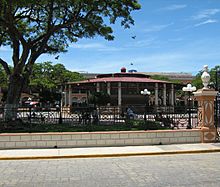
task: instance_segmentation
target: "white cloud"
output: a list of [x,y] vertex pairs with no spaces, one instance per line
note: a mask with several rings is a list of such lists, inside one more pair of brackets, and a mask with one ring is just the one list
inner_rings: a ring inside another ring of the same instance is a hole
[[203,10],[201,11],[197,14],[192,17],[192,19],[197,20],[208,18],[210,18],[210,17],[215,15],[216,14],[220,12],[220,9],[205,9],[207,10]]
[[79,44],[79,43],[75,45],[70,45],[70,47],[77,49],[87,50],[91,50],[91,49],[99,51],[116,51],[123,50],[123,48],[121,47],[117,47],[107,46],[101,43],[93,43]]
[[174,24],[172,23],[169,24],[155,25],[150,26],[142,31],[146,32],[158,32],[164,29],[165,29],[170,26]]
[[105,47],[103,44],[99,43],[94,43],[80,44],[79,43],[77,44],[69,46],[77,49],[99,49]]
[[149,37],[147,39],[139,40],[138,40],[127,45],[128,48],[134,48],[147,47],[152,46],[154,43],[155,45],[156,39],[155,37]]
[[196,27],[204,25],[213,23],[217,23],[219,21],[214,19],[213,19],[209,19],[207,20],[194,25]]
[[164,7],[159,10],[169,11],[173,11],[186,8],[188,6],[184,4],[174,4],[166,7]]
[[106,47],[108,46],[104,47],[97,50],[100,51],[106,52],[104,51],[108,52],[121,51],[125,49],[126,48],[120,47]]

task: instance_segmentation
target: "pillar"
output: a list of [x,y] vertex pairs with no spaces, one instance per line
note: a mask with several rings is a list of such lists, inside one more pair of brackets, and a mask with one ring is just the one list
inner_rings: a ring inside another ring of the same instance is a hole
[[110,94],[111,86],[109,81],[107,84],[107,92],[110,96],[111,92]]
[[100,83],[97,83],[96,86],[96,91],[99,92],[100,92]]
[[214,101],[217,94],[217,91],[212,90],[208,89],[202,89],[195,92],[194,93],[195,97],[198,102],[198,119],[199,125],[201,129],[201,137],[202,143],[206,143],[215,142],[216,140],[217,132],[216,128],[214,124]]
[[121,93],[121,82],[118,82],[118,106],[121,106],[122,102]]
[[155,106],[158,106],[158,83],[155,83]]
[[173,106],[174,106],[174,86],[175,85],[171,84],[171,92],[170,105]]
[[69,85],[68,90],[68,103],[70,107],[72,104],[72,89],[71,85]]
[[163,84],[163,106],[166,106],[166,84]]
[[59,90],[61,98],[60,99],[60,105],[62,108],[64,101],[63,95],[64,97],[63,92],[64,94],[63,89],[63,87],[62,84]]
[[65,89],[64,100],[64,106],[67,106],[67,93],[68,89],[67,91],[67,85],[65,85],[64,91]]

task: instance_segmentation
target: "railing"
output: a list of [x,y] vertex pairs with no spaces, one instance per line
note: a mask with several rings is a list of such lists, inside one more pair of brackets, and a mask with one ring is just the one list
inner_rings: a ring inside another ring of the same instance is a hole
[[[132,120],[134,121],[155,122],[159,123],[162,126],[169,128],[186,128],[190,119],[192,128],[197,128],[198,124],[197,115],[197,109],[195,108],[188,109],[188,108],[183,106],[179,107],[154,107],[138,106],[134,106],[130,107],[133,112],[133,116],[127,113],[127,107],[101,107],[93,108],[95,107],[62,108],[39,108],[33,107],[13,109],[17,110],[17,114],[16,118],[26,123],[35,124],[71,124],[75,126],[88,125],[96,124],[101,125],[110,125],[125,124]],[[4,108],[0,108],[0,120],[4,122],[4,114],[5,116]]]

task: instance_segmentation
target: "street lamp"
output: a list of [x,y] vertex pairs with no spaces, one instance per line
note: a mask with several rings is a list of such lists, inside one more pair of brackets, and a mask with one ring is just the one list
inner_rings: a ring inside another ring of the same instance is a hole
[[187,86],[182,88],[182,89],[184,92],[188,92],[188,116],[189,114],[187,129],[192,129],[191,120],[191,113],[190,98],[191,92],[192,92],[196,91],[196,87],[191,85],[192,84],[187,84]]
[[29,114],[29,120],[31,124],[31,116],[32,118],[31,113],[31,104],[32,98],[30,97],[29,96],[28,100]]
[[147,108],[148,98],[150,94],[150,90],[149,92],[147,89],[143,89],[145,90],[141,91],[141,95],[145,96],[146,100],[145,109],[144,117],[145,127],[147,131],[146,122],[146,114]]

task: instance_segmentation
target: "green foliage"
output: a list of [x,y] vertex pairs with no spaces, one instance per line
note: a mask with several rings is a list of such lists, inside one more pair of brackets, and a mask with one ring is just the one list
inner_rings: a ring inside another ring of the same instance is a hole
[[159,122],[151,121],[146,121],[146,124],[145,121],[141,120],[127,120],[127,121],[126,125],[130,127],[132,129],[147,130],[152,130],[167,129],[167,127],[163,127]]
[[108,105],[106,104],[110,103],[110,98],[109,94],[108,94],[104,92],[96,92],[92,93],[92,94],[89,99],[89,103],[92,104],[100,106]]
[[1,65],[0,66],[0,87],[3,88],[7,88],[7,83],[8,81],[7,76]]
[[[137,0],[110,0],[106,1],[94,0],[27,0],[12,0],[8,1],[4,0],[0,0],[0,46],[10,46],[12,49],[13,71],[10,71],[7,62],[0,58],[0,64],[2,64],[9,78],[9,86],[6,104],[18,104],[22,89],[31,75],[33,68],[40,73],[41,68],[33,67],[39,56],[46,53],[53,54],[66,51],[70,43],[74,43],[83,38],[93,38],[96,36],[100,36],[108,40],[114,40],[112,25],[119,21],[124,28],[128,28],[135,23],[131,15],[132,11],[137,10],[141,8]],[[49,81],[47,77],[53,75],[50,64],[45,64],[45,75],[41,75],[38,79],[35,73],[32,77],[31,85],[40,85],[49,88],[53,88],[57,80]],[[79,75],[74,75],[70,72],[65,72],[65,77],[71,77],[74,81]],[[66,81],[59,79],[58,82]]]
[[192,81],[192,85],[195,86],[196,86],[197,89],[199,89],[203,87],[202,80],[201,79],[202,71],[198,72],[200,73],[197,73],[195,77]]
[[40,102],[45,103],[49,102],[50,103],[54,103],[56,101],[60,101],[61,97],[60,93],[52,91],[53,90],[48,90],[44,89],[40,91],[39,92]]
[[[42,0],[35,1],[31,0],[27,1],[24,0],[20,1],[7,1],[1,0],[0,13],[0,29],[1,27],[0,36],[1,44],[5,45],[14,43],[12,34],[16,34],[16,36],[22,35],[24,40],[33,42],[34,46],[37,51],[41,50],[41,43],[46,41],[47,47],[45,52],[50,53],[55,53],[59,51],[64,51],[68,45],[68,42],[75,42],[80,38],[91,38],[98,34],[108,40],[113,40],[114,36],[112,35],[113,31],[111,27],[106,24],[114,24],[117,19],[121,19],[121,25],[125,28],[129,28],[134,22],[130,14],[133,10],[137,10],[141,8],[137,1],[138,0],[128,0],[124,1],[112,0],[107,1],[91,0],[67,0],[63,1],[59,0],[48,1]],[[9,24],[13,24],[14,29],[9,29]],[[12,20],[7,19],[10,14]]]
[[56,64],[54,65],[50,62],[45,62],[41,63],[36,63],[33,68],[33,72],[31,77],[30,80],[30,84],[32,88],[49,89],[55,89],[57,86],[66,82],[71,82],[83,80],[84,78],[81,74],[67,70],[64,65],[60,64]]
[[[75,126],[71,124],[64,124],[66,123],[61,124],[41,123],[43,124],[31,123],[33,124],[27,123],[22,123],[18,124],[12,128],[1,128],[3,126],[0,121],[0,128],[0,129],[2,133],[10,133],[14,132],[18,133],[31,132],[78,132],[85,132],[90,131],[94,132],[101,131],[134,131],[145,130],[146,126],[144,125],[144,121],[130,120],[129,124],[116,124],[112,125],[112,124],[105,125],[95,124]],[[147,121],[147,124],[148,130],[156,130],[160,129],[161,130],[166,128],[160,126],[157,122]]]
[[165,76],[161,75],[152,75],[151,78],[156,80],[160,80],[169,81],[169,78]]

